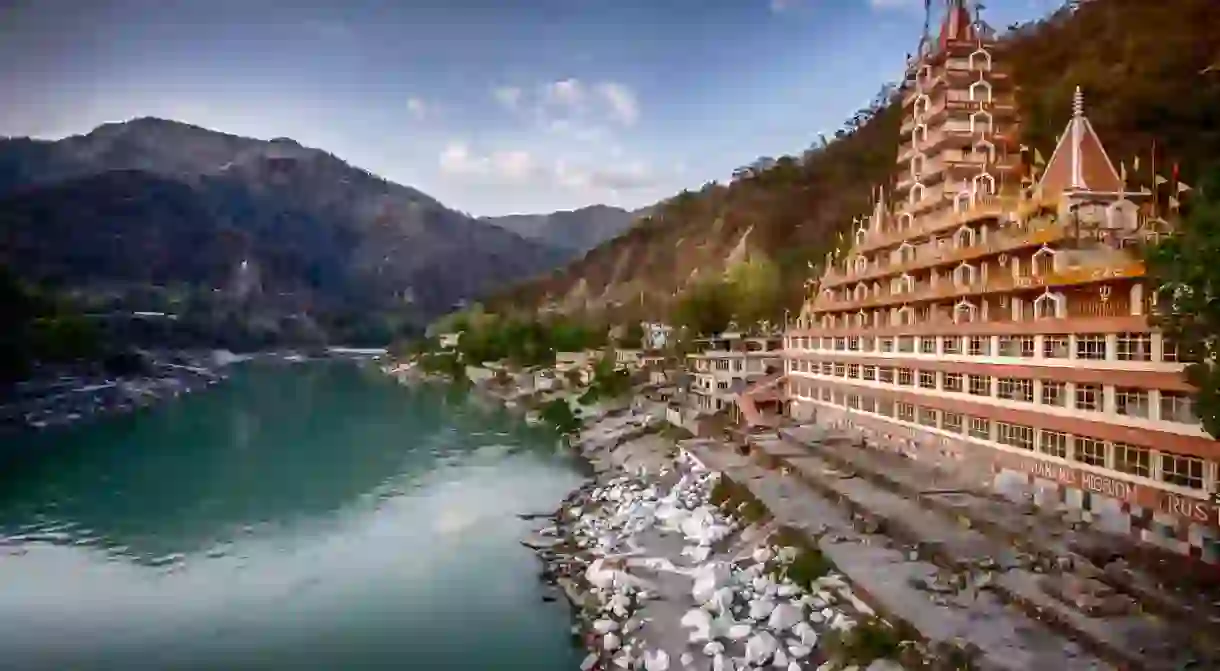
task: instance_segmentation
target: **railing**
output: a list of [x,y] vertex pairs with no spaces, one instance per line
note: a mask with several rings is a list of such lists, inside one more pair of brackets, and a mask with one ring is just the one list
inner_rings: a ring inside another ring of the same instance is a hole
[[[919,225],[904,229],[892,230],[870,239],[866,238],[863,244],[856,250],[862,253],[901,243],[904,240],[923,236],[949,228],[953,228],[982,217],[995,216],[1014,209],[1020,203],[1016,197],[984,196],[977,199],[966,212],[953,212],[945,216],[928,219]],[[913,209],[919,208],[927,201],[946,202],[942,193],[916,204]]]
[[[1000,233],[993,234],[988,242],[954,250],[950,248],[949,253],[939,250],[928,252],[925,246],[919,246],[915,259],[904,263],[871,266],[869,270],[862,274],[849,274],[839,277],[824,279],[823,286],[830,287],[851,283],[876,280],[887,276],[924,269],[1026,247],[1050,243],[1063,238],[1067,233],[1066,226],[1059,224],[1050,224],[1036,227],[1023,235],[1015,235]],[[919,249],[926,250],[920,254]]]
[[1144,274],[1143,262],[1132,262],[1122,266],[1112,267],[1077,267],[1045,275],[1016,278],[1004,277],[984,282],[978,281],[967,284],[956,284],[945,287],[930,287],[911,293],[870,298],[862,301],[818,301],[813,307],[814,312],[821,313],[835,311],[858,310],[899,304],[953,299],[973,295],[1045,287],[1083,284],[1117,278],[1138,277]]

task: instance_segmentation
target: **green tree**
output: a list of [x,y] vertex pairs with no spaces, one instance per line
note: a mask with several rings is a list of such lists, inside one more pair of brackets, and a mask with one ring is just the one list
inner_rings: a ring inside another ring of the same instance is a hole
[[673,320],[676,325],[683,326],[696,335],[710,335],[723,331],[733,319],[734,313],[732,301],[733,299],[729,284],[719,279],[697,281],[681,294],[673,315]]
[[1216,166],[1207,176],[1188,203],[1189,208],[1181,222],[1177,234],[1145,250],[1148,273],[1157,283],[1159,293],[1155,321],[1176,344],[1183,360],[1187,362],[1186,377],[1196,388],[1196,411],[1208,433],[1220,438],[1220,370],[1216,365],[1220,349],[1220,260],[1220,166]]
[[732,302],[734,316],[743,327],[755,324],[763,320],[778,321],[777,313],[782,312],[783,287],[778,266],[769,259],[761,255],[757,255],[730,268],[727,274],[728,292]]

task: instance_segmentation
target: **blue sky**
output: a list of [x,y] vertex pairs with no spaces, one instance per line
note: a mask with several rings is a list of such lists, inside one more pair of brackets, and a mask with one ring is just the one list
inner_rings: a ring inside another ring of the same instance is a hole
[[[18,0],[0,4],[0,135],[60,138],[112,121],[155,115],[261,139],[284,136],[333,152],[351,163],[431,194],[450,206],[479,215],[550,211],[600,203],[636,208],[731,173],[759,156],[797,153],[866,104],[885,82],[898,78],[906,53],[915,49],[923,19],[921,0],[365,0],[294,2],[287,0]],[[1043,15],[1057,0],[990,0],[983,16],[997,28]]]

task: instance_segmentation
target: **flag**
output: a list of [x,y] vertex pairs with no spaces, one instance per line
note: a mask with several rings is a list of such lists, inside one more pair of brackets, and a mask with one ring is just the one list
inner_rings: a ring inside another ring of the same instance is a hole
[[1159,186],[1168,182],[1167,179],[1158,174],[1159,175],[1155,175],[1154,182],[1154,186]]
[[1125,163],[1120,161],[1120,179],[1124,184],[1128,181],[1128,177],[1127,170]]
[[1179,163],[1175,162],[1172,168],[1172,177],[1174,182],[1177,182],[1179,179]]
[[1177,189],[1177,193],[1181,194],[1191,190],[1192,188],[1194,188],[1183,182],[1178,182]]
[[1036,148],[1034,151],[1034,161],[1035,165],[1039,165],[1040,166],[1045,164],[1045,160],[1040,152]]

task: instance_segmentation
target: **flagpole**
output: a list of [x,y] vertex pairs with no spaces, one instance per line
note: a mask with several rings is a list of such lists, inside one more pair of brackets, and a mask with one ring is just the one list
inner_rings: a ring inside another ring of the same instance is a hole
[[1159,184],[1157,183],[1156,160],[1156,143],[1154,138],[1151,144],[1151,173],[1153,177],[1152,197],[1153,205],[1153,218],[1156,219],[1159,215]]

